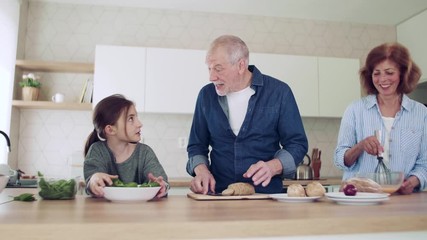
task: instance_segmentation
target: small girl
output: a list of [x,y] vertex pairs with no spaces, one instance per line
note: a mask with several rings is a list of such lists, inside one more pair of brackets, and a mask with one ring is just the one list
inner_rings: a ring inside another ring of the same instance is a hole
[[85,146],[84,176],[86,181],[87,186],[86,191],[93,196],[98,197],[104,197],[103,187],[112,185],[114,179],[118,178],[125,183],[131,182],[135,182],[139,184],[150,181],[159,183],[161,188],[156,196],[158,198],[166,196],[169,186],[167,182],[167,176],[163,168],[157,158],[153,150],[148,146],[139,142],[141,139],[141,130],[142,124],[138,118],[134,103],[128,100],[123,95],[112,95],[105,98],[98,103],[94,109],[93,118],[94,130],[89,136]]

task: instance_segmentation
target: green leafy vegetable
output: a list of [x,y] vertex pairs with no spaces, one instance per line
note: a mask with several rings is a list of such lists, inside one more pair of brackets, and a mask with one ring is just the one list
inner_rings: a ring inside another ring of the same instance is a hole
[[13,200],[18,201],[22,201],[27,202],[36,201],[35,196],[34,198],[34,194],[30,193],[24,193],[14,197]]
[[113,182],[112,186],[115,187],[136,187],[139,185],[135,182],[131,182],[127,183],[122,182],[120,179],[114,179]]
[[55,181],[47,181],[45,178],[41,177],[39,181],[39,185],[40,189],[39,194],[43,199],[52,200],[57,200],[74,199],[76,192],[76,182],[74,179],[66,180],[63,179]]
[[135,182],[129,182],[131,183],[127,183],[123,186],[126,187],[136,187],[139,185]]
[[159,187],[160,185],[159,183],[155,182],[153,182],[149,181],[148,183],[144,183],[139,186],[142,187]]
[[144,183],[140,185],[139,186],[136,182],[132,182],[126,183],[123,182],[119,179],[114,179],[113,182],[112,187],[156,187],[160,186],[160,184],[156,182],[153,182],[149,181],[148,183]]
[[124,183],[119,179],[113,179],[113,182],[112,186],[115,187],[124,187]]

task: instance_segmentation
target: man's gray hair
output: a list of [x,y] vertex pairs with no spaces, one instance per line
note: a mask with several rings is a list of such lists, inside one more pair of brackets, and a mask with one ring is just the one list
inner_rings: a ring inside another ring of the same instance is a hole
[[237,36],[229,35],[222,35],[214,40],[211,44],[207,54],[209,56],[214,51],[220,48],[225,48],[227,53],[228,53],[230,63],[233,64],[237,63],[240,59],[245,59],[246,64],[248,64],[249,60],[249,50],[245,42],[238,37]]

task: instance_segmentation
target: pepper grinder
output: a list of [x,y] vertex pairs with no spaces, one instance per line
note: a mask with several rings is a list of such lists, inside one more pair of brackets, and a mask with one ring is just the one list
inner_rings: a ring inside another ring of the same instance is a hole
[[313,148],[312,162],[312,166],[314,175],[314,179],[320,179],[321,160],[321,150],[318,150],[316,147],[314,150]]

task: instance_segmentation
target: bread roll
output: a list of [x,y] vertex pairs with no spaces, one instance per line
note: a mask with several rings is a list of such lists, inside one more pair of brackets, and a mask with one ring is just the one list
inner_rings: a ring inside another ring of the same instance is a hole
[[290,197],[306,197],[305,190],[301,184],[292,184],[288,186],[287,191],[287,196]]
[[324,196],[324,195],[326,192],[326,190],[322,184],[316,181],[312,182],[307,185],[305,190],[308,197],[311,197]]
[[371,179],[367,178],[357,177],[352,178],[348,179],[342,183],[340,191],[342,191],[343,187],[348,184],[350,184],[354,185],[357,189],[358,192],[362,192],[381,193],[382,191],[382,189],[380,185]]
[[229,196],[233,195],[234,196],[251,195],[255,193],[255,191],[254,186],[248,183],[240,182],[236,183],[234,183],[229,185],[222,193],[222,195]]

